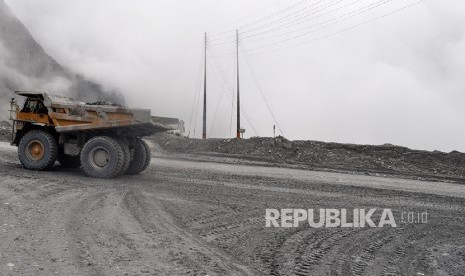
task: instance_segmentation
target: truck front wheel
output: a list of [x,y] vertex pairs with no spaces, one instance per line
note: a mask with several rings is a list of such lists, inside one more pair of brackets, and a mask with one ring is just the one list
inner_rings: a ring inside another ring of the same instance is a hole
[[97,178],[110,178],[118,176],[124,166],[125,160],[125,153],[118,141],[110,137],[104,136],[98,136],[89,140],[82,149],[80,158],[83,171],[84,171],[87,176]]
[[26,169],[35,170],[48,170],[53,166],[57,159],[58,152],[58,148],[57,143],[54,137],[49,133],[45,131],[41,130],[31,130],[22,137],[18,147],[18,153],[19,159],[21,163]]

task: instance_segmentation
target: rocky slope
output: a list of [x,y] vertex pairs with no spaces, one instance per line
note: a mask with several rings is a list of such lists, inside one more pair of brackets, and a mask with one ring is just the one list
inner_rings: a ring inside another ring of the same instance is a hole
[[110,91],[106,90],[99,84],[88,80],[81,76],[74,73],[60,65],[54,58],[47,54],[40,44],[34,39],[27,29],[16,17],[3,0],[0,0],[0,115],[0,119],[6,119],[7,101],[13,94],[14,89],[23,90],[43,90],[63,94],[81,100],[90,102],[101,101],[109,101],[119,103],[123,103],[124,99],[117,91]]

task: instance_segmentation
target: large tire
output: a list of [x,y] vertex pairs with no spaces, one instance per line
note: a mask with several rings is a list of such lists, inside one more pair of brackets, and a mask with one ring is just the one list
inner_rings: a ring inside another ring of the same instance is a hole
[[144,143],[146,143],[142,140],[143,139],[137,138],[134,146],[134,150],[133,153],[129,167],[126,172],[126,174],[131,175],[139,173],[144,170],[145,165],[146,167],[147,157],[147,151],[146,151]]
[[62,167],[67,168],[78,168],[81,166],[80,155],[74,156],[63,154],[59,154],[58,157],[58,161]]
[[84,146],[81,152],[81,156],[80,156],[82,168],[87,176],[97,178],[112,178],[119,175],[123,167],[125,160],[124,155],[124,151],[118,141],[110,137],[104,136],[98,136],[89,140]]
[[56,140],[51,134],[45,131],[41,130],[31,130],[22,137],[18,147],[18,153],[19,159],[21,163],[26,169],[35,170],[48,170],[53,166],[57,159],[58,152],[58,148]]
[[151,151],[149,146],[145,140],[139,139],[140,141],[143,145],[145,150],[146,156],[146,158],[144,164],[141,169],[141,172],[146,170],[149,166],[151,161]]
[[131,153],[129,147],[129,145],[122,139],[117,139],[117,140],[122,148],[124,153],[124,161],[123,166],[119,174],[120,175],[121,175],[125,174],[129,167],[131,159]]

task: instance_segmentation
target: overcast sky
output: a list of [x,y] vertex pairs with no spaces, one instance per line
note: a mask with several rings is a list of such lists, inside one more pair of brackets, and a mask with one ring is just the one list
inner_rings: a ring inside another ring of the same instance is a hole
[[62,64],[110,88],[118,88],[124,93],[128,106],[151,108],[153,115],[178,117],[185,120],[192,137],[195,127],[197,137],[201,135],[201,105],[194,106],[196,96],[200,93],[198,82],[202,57],[203,33],[209,31],[208,97],[208,135],[212,137],[228,137],[235,132],[235,115],[231,122],[234,75],[234,29],[238,27],[241,38],[240,74],[241,78],[241,98],[247,118],[242,119],[247,136],[271,136],[274,121],[260,92],[260,88],[287,138],[370,144],[390,143],[419,149],[465,150],[465,6],[462,0],[426,0],[397,12],[391,12],[417,2],[412,0],[281,0],[182,0],[125,0],[6,0],[8,4],[47,52]]

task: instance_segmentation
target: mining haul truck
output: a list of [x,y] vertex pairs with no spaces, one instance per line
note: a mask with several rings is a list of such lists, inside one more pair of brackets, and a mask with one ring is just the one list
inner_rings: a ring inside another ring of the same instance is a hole
[[72,168],[81,168],[87,176],[98,178],[111,178],[126,174],[130,175],[142,172],[149,166],[151,155],[148,145],[141,137],[171,129],[163,124],[151,121],[151,110],[126,108],[101,102],[91,104],[75,101],[66,97],[56,96],[45,93],[17,91],[17,95],[26,97],[24,105],[20,108],[13,97],[10,103],[10,117],[13,127],[11,144],[17,146],[19,159],[24,168],[32,170],[48,170],[58,161],[62,166]]

